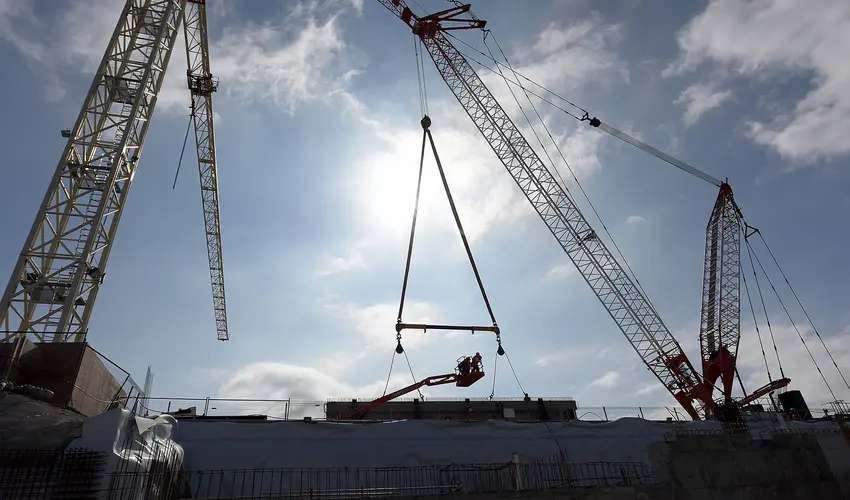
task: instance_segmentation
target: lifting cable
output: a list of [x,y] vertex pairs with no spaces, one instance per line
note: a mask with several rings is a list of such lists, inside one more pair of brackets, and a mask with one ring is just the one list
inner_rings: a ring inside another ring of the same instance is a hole
[[835,360],[829,349],[826,345],[818,330],[815,326],[812,320],[797,294],[791,285],[788,279],[760,231],[756,231],[780,273],[794,297],[799,306],[803,312],[811,327],[826,351],[829,357],[848,389],[850,389],[850,385]]
[[[746,272],[742,269],[740,274],[743,281],[744,288],[750,308],[761,351],[767,372],[769,382],[773,381],[763,343],[758,321],[756,315],[751,296],[749,291],[748,284],[746,277]],[[750,263],[753,267],[753,271],[756,281],[758,276],[755,276],[755,269],[751,258]],[[774,341],[774,349],[776,347]],[[777,360],[778,358],[778,350],[777,352]],[[781,369],[781,362],[780,364],[780,371]]]
[[383,392],[382,397],[386,395],[392,372],[396,353],[395,348],[394,350],[391,358],[391,362],[386,382],[384,391]]
[[193,99],[190,112],[189,119],[184,137],[183,144],[174,179],[172,189],[175,189],[177,180],[185,151],[189,133],[195,116],[195,104]]
[[[592,127],[597,128],[623,141],[648,153],[665,162],[718,187],[722,186],[722,181],[631,136],[622,131],[602,122],[597,118],[591,118],[588,111],[563,97],[515,71],[516,81],[505,77],[505,81],[521,88],[525,87],[518,81],[521,79],[525,80],[561,101],[566,103],[577,111],[570,111],[533,91],[525,89],[528,93],[579,121],[589,123]],[[497,67],[506,65],[453,35],[447,33],[448,36],[493,61]],[[495,74],[500,75],[502,70],[498,71],[459,50],[464,57]]]
[[[402,351],[399,353],[399,348],[401,345],[399,340],[398,347],[394,349],[388,374],[385,385],[385,388],[383,392],[382,397],[386,395],[388,388],[393,369],[394,360],[397,354],[403,354],[406,360],[408,367],[410,373],[413,379],[413,384],[418,382],[412,369],[412,366],[407,355],[406,351]],[[420,398],[424,400],[424,397],[420,389],[416,389],[420,397]]]
[[750,245],[745,237],[747,252],[757,289],[771,339],[773,347],[779,368],[781,378],[785,378],[784,370],[782,365],[769,316],[761,289],[755,266],[754,256]]
[[497,322],[475,261],[467,238],[462,225],[453,196],[450,190],[446,176],[430,130],[431,119],[426,115],[421,122],[423,129],[423,136],[420,154],[420,161],[414,207],[405,266],[397,320],[398,325],[396,338],[397,342],[396,353],[404,355],[407,361],[408,367],[415,383],[416,379],[406,353],[401,344],[401,332],[399,328],[402,323],[403,310],[409,278],[418,212],[424,166],[425,147],[427,139],[431,147],[453,216],[482,297],[495,330],[498,347],[497,354],[506,355],[501,343]]
[[425,81],[425,77],[424,62],[421,49],[420,51],[421,40],[415,33],[413,36],[415,56],[417,69],[417,79],[420,104],[420,111],[422,116],[426,116],[429,114],[427,93],[427,89]]
[[[423,137],[420,161],[420,168],[417,183],[414,212],[411,227],[399,308],[397,320],[400,325],[402,321],[403,309],[409,277],[410,266],[412,258],[413,244],[415,237],[415,233],[421,189],[422,175],[424,165],[425,143],[426,139],[429,141],[457,228],[461,238],[469,261],[476,279],[478,286],[494,328],[498,326],[488,297],[466,236],[452,195],[432,136],[429,128],[431,123],[430,118],[426,116],[422,119]],[[500,343],[500,334],[496,331],[497,339]],[[400,341],[400,331],[397,337]]]
[[[432,136],[430,130],[426,127],[424,131],[428,138],[449,203],[455,221],[469,261],[476,279],[478,286],[493,325],[497,327],[497,323],[476,264],[473,257],[471,249],[461,223],[454,200],[452,195]],[[427,123],[430,125],[430,118]]]
[[777,298],[793,328],[797,334],[814,365],[824,382],[834,401],[837,400],[835,394],[808,346],[808,345],[790,314],[790,313],[778,293],[769,276],[766,272],[757,255],[752,250],[748,239],[744,239],[748,248],[766,279]]
[[[529,96],[529,91],[521,84],[517,84],[523,91],[537,118],[541,124],[586,201],[605,232],[627,270],[654,313],[658,314],[642,285],[600,215],[581,184],[547,125],[540,114],[537,108]],[[508,84],[508,88],[521,111],[539,144],[561,183],[561,185],[568,195],[571,195],[570,191],[548,151],[531,122],[525,110]],[[516,79],[518,74],[507,58],[496,38],[489,30],[485,30],[484,43],[489,53],[489,58],[496,61],[486,39],[489,34],[505,62],[508,69],[514,74]],[[498,73],[506,82],[510,81],[501,70],[497,64]]]

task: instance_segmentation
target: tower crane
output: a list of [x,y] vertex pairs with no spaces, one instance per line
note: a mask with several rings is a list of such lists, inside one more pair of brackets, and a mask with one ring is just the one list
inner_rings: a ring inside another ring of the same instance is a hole
[[[462,52],[457,49],[449,38],[450,30],[483,29],[487,23],[471,14],[469,5],[454,0],[455,7],[419,17],[401,0],[377,0],[405,23],[422,42],[442,78],[521,190],[647,367],[693,419],[723,415],[717,412],[731,404],[731,392],[740,333],[739,274],[740,231],[747,228],[733,197],[730,185],[696,169],[584,113],[580,119],[718,187],[720,191],[707,228],[706,259],[701,327],[702,375],[698,372],[648,299],[587,221],[562,184],[558,182],[478,75]],[[783,378],[753,392],[747,401],[787,385],[789,380]],[[715,382],[719,377],[723,384],[723,397],[715,399]]]
[[212,75],[210,67],[209,48],[205,0],[188,0],[184,14],[184,29],[188,65],[187,74],[188,87],[191,94],[191,111],[196,143],[205,231],[217,335],[218,340],[229,340],[227,320],[225,291],[219,211],[218,184],[214,134],[214,119],[212,97],[218,86],[218,78]]
[[205,6],[205,0],[127,0],[73,128],[61,132],[67,142],[0,302],[0,340],[7,342],[32,336],[40,342],[84,342],[95,301],[105,278],[107,264],[133,180],[138,168],[143,146],[181,23],[187,40],[188,76],[199,162],[202,194],[218,339],[228,339],[225,308],[211,94],[216,90],[217,81],[210,72]]

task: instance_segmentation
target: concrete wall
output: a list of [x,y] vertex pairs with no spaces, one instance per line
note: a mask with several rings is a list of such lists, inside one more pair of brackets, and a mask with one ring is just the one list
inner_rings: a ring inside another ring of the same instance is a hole
[[18,384],[29,384],[45,388],[54,392],[53,404],[62,407],[68,406],[73,391],[78,369],[86,346],[81,343],[35,343],[25,347],[16,365],[16,374],[12,381]]
[[712,498],[749,499],[838,499],[845,498],[816,436],[812,434],[779,434],[766,439],[754,439],[749,435],[682,435],[664,444],[653,444],[657,458],[656,473],[662,483],[653,494],[647,491],[650,499],[666,491],[676,492],[675,499],[707,499]]
[[[86,343],[58,343],[44,342],[34,343],[26,339],[20,357],[11,370],[9,379],[16,384],[30,384],[48,389],[54,393],[54,397],[48,402],[62,408],[69,408],[85,416],[92,416],[102,412],[119,391],[122,381],[117,381],[94,351]],[[0,368],[6,369],[14,348],[13,344],[0,344]],[[119,396],[126,396],[122,390]]]
[[[14,353],[15,347],[15,343],[2,343],[0,346],[0,377],[6,373]],[[9,373],[9,379],[14,382],[18,383],[17,381],[20,375],[19,372],[19,365],[15,364],[11,369]],[[23,340],[24,344],[22,348],[22,352],[25,353],[30,351],[36,347],[30,340],[25,338]]]
[[[482,400],[471,399],[459,400],[434,400],[420,401],[416,399],[411,400],[393,401],[371,408],[366,414],[356,418],[372,420],[415,419],[438,420],[448,419],[455,420],[464,420],[469,417],[482,420],[493,419],[504,420],[505,409],[513,409],[515,417],[512,419],[519,422],[531,422],[541,420],[571,420],[576,418],[576,401],[567,399],[547,400],[540,398],[522,399]],[[326,404],[326,416],[332,419],[341,413],[362,405],[368,401],[331,401]]]
[[123,381],[117,381],[109,371],[101,359],[87,344],[81,359],[74,389],[71,395],[68,406],[80,413],[87,416],[92,416],[102,412],[115,397],[122,398],[127,396],[120,386]]

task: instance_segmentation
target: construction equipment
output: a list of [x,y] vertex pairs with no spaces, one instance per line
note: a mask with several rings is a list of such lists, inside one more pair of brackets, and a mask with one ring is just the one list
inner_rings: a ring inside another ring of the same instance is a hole
[[[741,218],[728,183],[720,181],[588,115],[587,111],[573,117],[637,147],[720,188],[720,192],[707,232],[706,271],[701,333],[704,375],[699,374],[639,286],[598,236],[566,190],[540,158],[464,56],[449,39],[451,30],[484,29],[487,23],[471,14],[470,5],[454,1],[455,7],[428,15],[416,16],[403,0],[377,0],[404,22],[421,41],[434,63],[440,75],[588,284],[646,365],[694,420],[716,414],[718,403],[714,397],[714,383],[720,376],[724,385],[721,404],[729,404],[740,332],[739,288],[738,284]],[[787,378],[759,390],[767,392],[787,384]]]
[[61,131],[67,143],[0,302],[0,342],[30,337],[40,341],[65,342],[84,342],[96,298],[105,279],[107,263],[131,186],[138,167],[142,149],[181,23],[187,40],[188,81],[192,96],[204,210],[218,338],[228,339],[226,320],[218,209],[217,177],[214,148],[211,92],[215,91],[217,84],[209,69],[205,0],[156,0],[127,0],[73,129]]
[[188,66],[187,73],[187,81],[191,96],[191,113],[195,136],[200,180],[203,214],[217,335],[218,340],[229,340],[227,318],[219,211],[218,179],[215,149],[212,95],[218,88],[218,78],[212,75],[210,67],[208,34],[206,17],[205,0],[188,0],[184,15],[184,31]]
[[463,356],[459,360],[454,373],[432,376],[371,401],[336,416],[336,420],[349,420],[361,416],[373,408],[384,404],[394,399],[427,386],[434,386],[450,384],[454,384],[458,387],[468,387],[485,376],[480,356],[472,357]]

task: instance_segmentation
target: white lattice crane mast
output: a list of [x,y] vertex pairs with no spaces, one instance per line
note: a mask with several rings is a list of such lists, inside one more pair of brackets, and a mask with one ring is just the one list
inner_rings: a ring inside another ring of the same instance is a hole
[[192,101],[191,108],[196,142],[206,240],[217,334],[218,339],[224,341],[229,339],[227,320],[219,209],[219,202],[214,133],[214,120],[212,94],[217,90],[218,79],[212,75],[210,68],[209,49],[205,0],[188,0],[184,14],[184,28],[188,66],[187,79]]
[[3,341],[32,335],[40,341],[83,341],[103,276],[138,163],[145,138],[176,38],[186,0],[128,0],[97,71],[80,113],[72,129],[62,132],[68,141],[0,302],[0,329]]
[[715,407],[710,388],[705,385],[673,336],[649,302],[595,232],[562,186],[556,180],[485,85],[461,52],[456,49],[444,33],[447,29],[484,28],[484,21],[456,17],[469,11],[469,5],[460,6],[423,17],[416,17],[402,0],[377,0],[405,22],[422,41],[444,80],[525,195],[646,365],[694,419],[699,419]]

